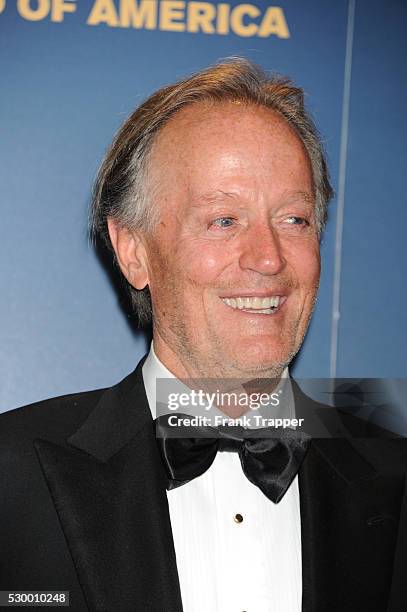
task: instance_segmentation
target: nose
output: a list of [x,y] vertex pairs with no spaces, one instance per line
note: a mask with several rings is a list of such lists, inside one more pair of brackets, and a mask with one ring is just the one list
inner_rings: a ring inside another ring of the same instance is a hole
[[242,270],[251,270],[264,275],[275,275],[281,272],[287,264],[283,254],[279,236],[274,228],[263,224],[257,224],[247,231],[239,258],[239,263]]

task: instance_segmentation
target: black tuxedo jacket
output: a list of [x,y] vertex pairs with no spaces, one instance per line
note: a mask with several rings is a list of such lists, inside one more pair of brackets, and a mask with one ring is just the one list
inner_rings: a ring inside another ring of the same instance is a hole
[[[113,388],[53,399],[0,415],[0,590],[69,590],[72,611],[145,612],[181,612],[182,606],[166,493],[166,479],[156,444],[139,363],[137,370]],[[359,430],[359,437],[351,441],[343,439],[313,439],[299,474],[302,540],[303,612],[405,612],[407,608],[407,509],[405,483],[407,464],[407,442],[403,439],[361,439]]]

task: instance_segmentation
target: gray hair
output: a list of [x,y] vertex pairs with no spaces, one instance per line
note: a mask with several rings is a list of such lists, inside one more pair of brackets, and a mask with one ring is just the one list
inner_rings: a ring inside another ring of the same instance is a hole
[[[112,249],[107,227],[107,218],[113,218],[122,227],[147,233],[151,232],[158,221],[158,207],[151,205],[150,191],[148,187],[148,171],[150,154],[157,135],[173,115],[186,106],[200,102],[212,102],[235,101],[268,108],[280,114],[296,132],[308,153],[312,169],[315,195],[315,208],[317,228],[320,236],[327,220],[327,205],[333,194],[330,183],[323,145],[312,118],[305,108],[303,90],[292,83],[288,78],[277,75],[270,76],[260,67],[245,59],[239,58],[230,58],[196,73],[188,78],[158,90],[134,111],[118,132],[99,170],[94,186],[91,213],[91,230],[94,237],[99,235],[108,247]],[[142,325],[151,321],[152,314],[151,299],[149,289],[138,290],[128,285],[134,308]]]

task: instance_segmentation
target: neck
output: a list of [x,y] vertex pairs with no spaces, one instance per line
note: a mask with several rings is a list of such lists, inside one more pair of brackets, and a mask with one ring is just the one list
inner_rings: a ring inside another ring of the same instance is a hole
[[[152,348],[157,358],[174,377],[180,380],[189,387],[196,390],[201,389],[210,394],[223,393],[229,398],[235,395],[242,400],[243,396],[250,398],[257,397],[261,394],[272,394],[281,381],[281,376],[284,368],[282,366],[277,369],[251,372],[247,371],[229,372],[225,366],[207,369],[195,367],[189,360],[173,351],[160,337],[155,335]],[[247,402],[243,404],[228,404],[218,405],[217,408],[232,418],[240,417],[248,411]]]

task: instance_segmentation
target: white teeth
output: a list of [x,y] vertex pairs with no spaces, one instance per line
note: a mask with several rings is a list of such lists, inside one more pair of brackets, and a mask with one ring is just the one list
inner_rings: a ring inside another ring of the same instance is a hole
[[233,308],[249,310],[256,310],[262,313],[266,313],[269,312],[269,309],[274,309],[278,307],[281,299],[280,296],[273,296],[264,298],[256,297],[251,297],[223,298],[222,301],[229,306]]

